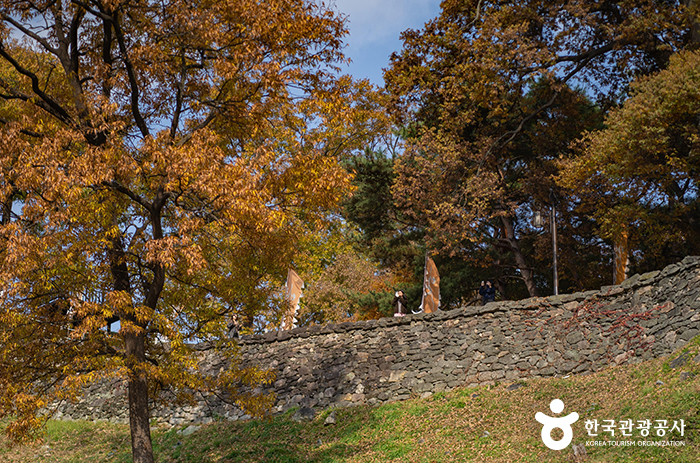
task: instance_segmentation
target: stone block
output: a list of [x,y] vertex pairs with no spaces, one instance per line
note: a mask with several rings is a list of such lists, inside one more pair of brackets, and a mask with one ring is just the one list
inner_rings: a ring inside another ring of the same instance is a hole
[[511,369],[505,371],[505,379],[508,380],[515,380],[521,377],[521,374],[519,370]]
[[566,336],[566,340],[569,344],[573,345],[576,344],[584,339],[583,334],[579,331],[575,331],[571,333],[570,333]]
[[679,336],[681,340],[688,341],[692,339],[700,333],[698,329],[694,328],[690,328],[683,331],[681,335]]

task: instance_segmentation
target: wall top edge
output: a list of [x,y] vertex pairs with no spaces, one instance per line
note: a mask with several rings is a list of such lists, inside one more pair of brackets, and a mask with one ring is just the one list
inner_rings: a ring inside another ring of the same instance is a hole
[[634,275],[627,279],[619,285],[604,286],[598,290],[594,290],[554,296],[542,297],[534,297],[516,301],[505,301],[491,302],[483,306],[468,306],[446,311],[439,311],[429,314],[410,314],[404,317],[386,317],[376,320],[372,320],[300,327],[289,330],[271,331],[264,334],[256,335],[240,336],[238,343],[242,345],[264,344],[284,341],[294,338],[302,338],[330,334],[340,334],[360,330],[369,330],[421,323],[441,322],[447,320],[516,310],[523,311],[536,311],[546,307],[554,307],[573,302],[580,302],[615,297],[643,286],[654,286],[669,277],[692,269],[700,266],[700,256],[687,256],[680,262],[668,266],[661,270]]

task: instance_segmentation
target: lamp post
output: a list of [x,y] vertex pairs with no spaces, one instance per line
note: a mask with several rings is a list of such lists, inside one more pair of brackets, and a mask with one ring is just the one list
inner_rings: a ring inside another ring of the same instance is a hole
[[[557,265],[558,261],[557,256],[557,236],[556,213],[556,198],[552,192],[550,192],[550,200],[552,205],[550,217],[550,231],[552,235],[553,257],[553,283],[554,295],[558,295],[558,272]],[[544,228],[544,220],[540,211],[535,211],[533,217],[532,223],[535,228]]]

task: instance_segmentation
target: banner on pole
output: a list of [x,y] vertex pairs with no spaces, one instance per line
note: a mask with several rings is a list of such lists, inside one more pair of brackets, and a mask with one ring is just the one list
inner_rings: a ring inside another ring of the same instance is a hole
[[296,324],[296,315],[298,311],[300,298],[302,297],[302,288],[304,287],[304,283],[300,276],[293,270],[289,268],[286,286],[286,292],[285,299],[288,305],[287,310],[282,320],[281,327],[282,330],[286,330],[294,328]]
[[440,305],[440,292],[439,288],[440,278],[437,268],[433,260],[426,255],[426,260],[424,278],[423,292],[421,306],[424,313],[431,313],[437,311]]

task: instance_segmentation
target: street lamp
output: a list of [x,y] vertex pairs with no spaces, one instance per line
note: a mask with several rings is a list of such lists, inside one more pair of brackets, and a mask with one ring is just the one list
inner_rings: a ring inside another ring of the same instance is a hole
[[[550,200],[552,205],[550,219],[550,230],[552,235],[553,257],[553,279],[554,295],[558,295],[558,281],[557,258],[557,236],[556,213],[556,198],[553,193],[550,193]],[[537,228],[543,228],[545,221],[540,211],[535,211],[532,220],[532,225]]]

